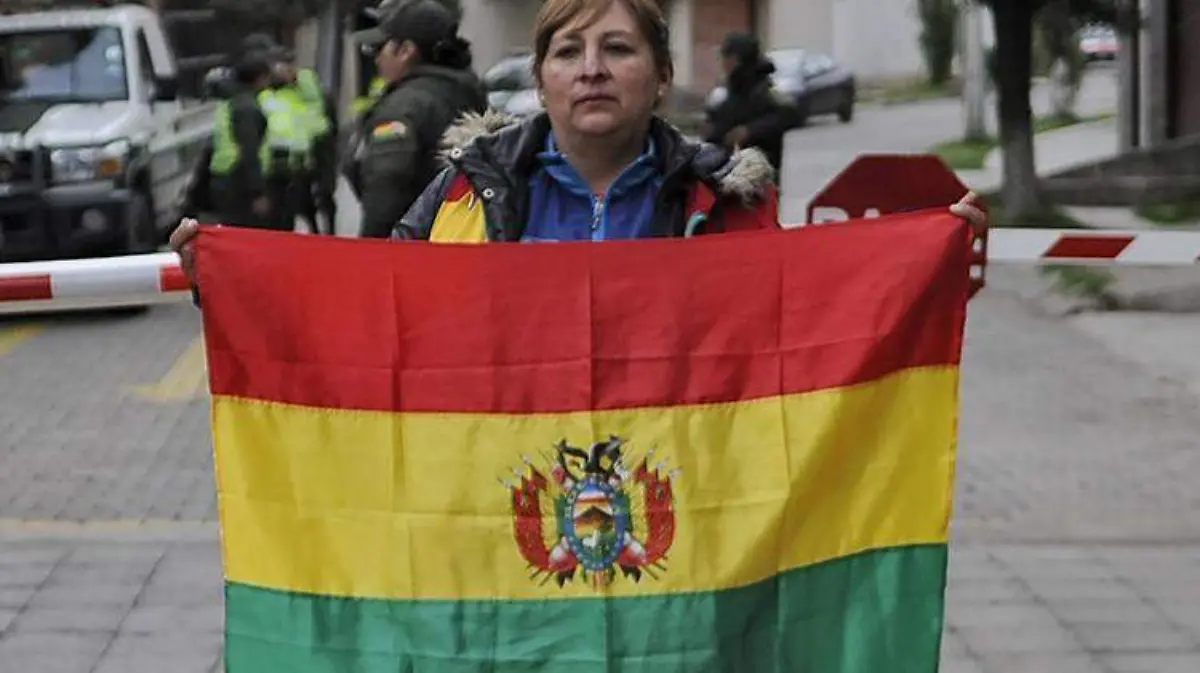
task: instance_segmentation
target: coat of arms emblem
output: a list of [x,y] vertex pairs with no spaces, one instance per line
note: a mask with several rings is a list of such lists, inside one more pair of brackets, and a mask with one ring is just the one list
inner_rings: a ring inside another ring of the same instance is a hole
[[[639,583],[644,575],[657,580],[656,572],[666,572],[667,555],[674,540],[675,524],[672,479],[679,471],[667,472],[662,464],[651,467],[652,451],[629,468],[623,439],[614,436],[586,451],[560,440],[541,468],[526,457],[524,469],[514,471],[519,482],[503,482],[510,493],[517,547],[532,571],[531,578],[545,583],[553,579],[562,587],[579,573],[597,589],[610,585],[616,579],[618,569],[627,578]],[[543,520],[548,514],[553,516],[551,523]]]

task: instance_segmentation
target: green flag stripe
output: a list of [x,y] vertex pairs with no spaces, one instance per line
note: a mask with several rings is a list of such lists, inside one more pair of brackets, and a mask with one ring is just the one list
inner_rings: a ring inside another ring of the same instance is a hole
[[227,585],[226,673],[285,671],[292,673],[620,673],[877,673],[881,671],[936,672],[939,653],[947,552],[944,545],[882,549],[794,571],[754,585],[720,592],[602,600],[426,602],[348,599],[287,593],[235,584]]

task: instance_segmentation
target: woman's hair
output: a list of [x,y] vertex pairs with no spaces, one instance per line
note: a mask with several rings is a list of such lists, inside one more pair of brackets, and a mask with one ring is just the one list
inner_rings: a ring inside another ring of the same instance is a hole
[[473,59],[470,41],[469,42],[458,35],[448,39],[439,41],[428,49],[428,54],[425,49],[420,49],[422,60],[432,64],[455,69],[466,69],[471,67]]
[[562,28],[582,18],[585,27],[599,20],[616,1],[623,4],[633,17],[638,28],[651,46],[656,67],[673,75],[674,69],[670,46],[670,37],[667,22],[657,0],[545,0],[536,18],[534,34],[534,71],[539,80],[542,66],[547,56],[552,38]]

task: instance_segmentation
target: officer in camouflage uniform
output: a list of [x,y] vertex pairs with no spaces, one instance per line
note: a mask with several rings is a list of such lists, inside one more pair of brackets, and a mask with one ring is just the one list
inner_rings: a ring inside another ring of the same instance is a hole
[[487,105],[484,88],[471,69],[470,45],[458,35],[459,15],[438,0],[394,0],[381,6],[379,26],[355,35],[357,42],[375,53],[379,74],[388,84],[378,101],[365,113],[361,121],[359,137],[348,172],[357,184],[363,212],[360,236],[382,238],[389,237],[394,226],[442,167],[438,155],[442,135],[449,125],[466,111],[483,112]]

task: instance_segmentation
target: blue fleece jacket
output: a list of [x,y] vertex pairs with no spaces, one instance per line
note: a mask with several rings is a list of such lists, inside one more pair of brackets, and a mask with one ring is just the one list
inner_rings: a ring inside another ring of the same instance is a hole
[[584,180],[556,147],[554,136],[550,134],[544,151],[537,155],[541,165],[531,178],[529,220],[522,237],[522,242],[594,241],[643,238],[650,235],[657,195],[663,179],[656,166],[655,149],[651,141],[644,153],[622,172],[606,194],[594,196]]

